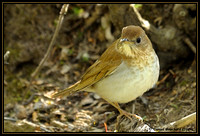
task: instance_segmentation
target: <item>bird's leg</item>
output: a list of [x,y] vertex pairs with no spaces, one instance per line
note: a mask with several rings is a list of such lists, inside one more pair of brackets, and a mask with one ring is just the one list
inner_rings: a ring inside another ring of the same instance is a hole
[[[119,104],[117,103],[115,103],[111,104],[116,107],[120,113],[120,114],[117,118],[118,121],[120,117],[124,115],[131,120],[134,120],[130,117],[132,116],[140,121],[144,120],[139,116],[135,114],[130,113],[120,108]],[[113,104],[114,104],[115,105],[113,105]]]
[[132,116],[139,120],[140,121],[144,120],[139,116],[135,114],[129,113],[124,110],[120,108],[119,104],[115,102],[110,102],[109,100],[105,99],[105,100],[117,109],[118,109],[118,110],[120,114],[119,116],[118,114],[117,120],[117,124],[118,124],[120,117],[124,115],[130,119],[130,120],[134,120],[130,117]]

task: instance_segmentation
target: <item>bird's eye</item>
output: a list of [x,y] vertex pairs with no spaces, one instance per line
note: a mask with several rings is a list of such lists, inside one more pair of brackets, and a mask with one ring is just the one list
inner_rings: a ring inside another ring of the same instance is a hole
[[139,43],[141,42],[141,37],[140,37],[136,39],[136,42]]

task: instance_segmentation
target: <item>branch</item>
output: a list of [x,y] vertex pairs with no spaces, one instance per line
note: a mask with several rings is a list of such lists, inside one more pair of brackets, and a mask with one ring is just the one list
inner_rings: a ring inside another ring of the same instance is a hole
[[66,15],[66,12],[67,14],[69,4],[64,4],[61,9],[59,18],[57,27],[56,28],[55,32],[49,46],[47,51],[44,57],[41,61],[37,68],[36,69],[31,75],[31,79],[34,78],[42,67],[44,63],[47,59],[52,49],[53,45],[55,42],[55,40],[58,34],[62,24],[63,23],[64,15]]
[[192,42],[191,42],[189,38],[185,38],[184,41],[188,46],[195,54],[196,56],[196,49]]
[[183,128],[183,127],[188,125],[196,121],[196,112],[195,112],[191,114],[185,117],[184,117],[181,119],[177,121],[175,121],[164,126],[164,128]]

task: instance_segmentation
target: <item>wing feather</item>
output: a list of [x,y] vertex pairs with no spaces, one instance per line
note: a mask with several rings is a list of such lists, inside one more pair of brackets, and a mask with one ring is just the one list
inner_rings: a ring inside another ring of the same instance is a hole
[[82,77],[79,83],[76,87],[75,90],[80,90],[92,85],[99,81],[110,74],[114,72],[114,71],[122,62],[122,58],[120,54],[115,50],[115,46],[116,42],[112,44],[102,55],[92,66],[90,66]]
[[95,63],[88,68],[85,73],[80,80],[73,85],[68,88],[61,91],[54,95],[53,97],[57,97],[62,95],[68,95],[74,92],[81,90],[94,84],[107,76],[114,73],[115,69],[122,63],[122,58],[120,54],[115,50],[116,45],[118,41],[118,40],[110,46]]

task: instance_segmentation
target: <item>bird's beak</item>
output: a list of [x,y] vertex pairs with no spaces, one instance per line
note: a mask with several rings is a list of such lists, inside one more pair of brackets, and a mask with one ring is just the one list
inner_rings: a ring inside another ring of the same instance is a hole
[[130,43],[135,44],[135,41],[130,41],[126,38],[122,38],[120,41],[120,43],[122,43],[128,41],[129,41],[129,45]]
[[124,38],[119,41],[121,42],[128,41],[128,39],[126,38]]

